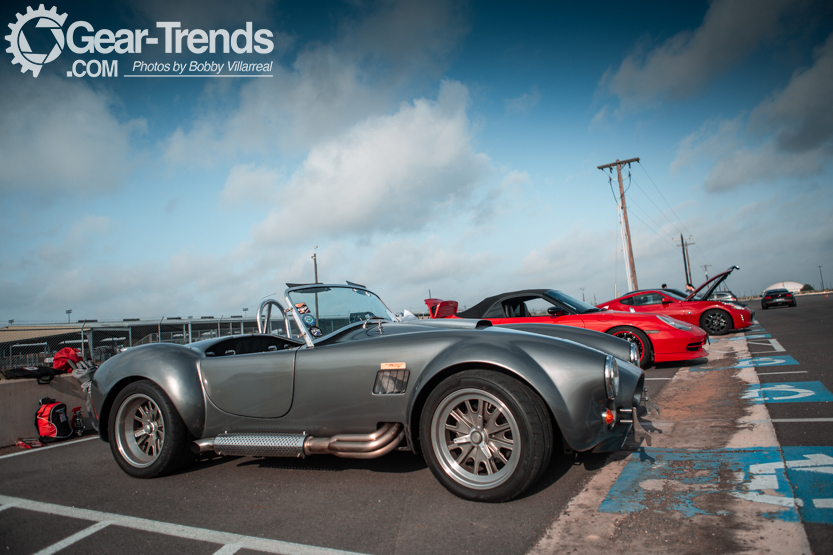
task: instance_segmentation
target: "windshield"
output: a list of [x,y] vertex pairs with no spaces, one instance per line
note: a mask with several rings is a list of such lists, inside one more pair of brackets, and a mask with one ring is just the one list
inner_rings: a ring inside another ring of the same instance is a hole
[[687,296],[681,292],[677,290],[673,289],[662,289],[662,293],[670,297],[675,298],[681,300],[685,300]]
[[549,290],[546,294],[559,303],[565,306],[572,311],[578,314],[582,314],[590,312],[598,312],[600,309],[572,297],[558,290]]
[[328,335],[350,324],[373,318],[380,318],[387,321],[395,321],[395,317],[376,294],[359,288],[326,286],[306,288],[288,291],[287,295],[299,314],[302,321],[312,337],[316,338]]

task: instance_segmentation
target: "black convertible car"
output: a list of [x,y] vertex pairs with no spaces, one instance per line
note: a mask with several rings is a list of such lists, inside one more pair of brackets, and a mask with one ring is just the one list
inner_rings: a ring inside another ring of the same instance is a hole
[[[398,319],[374,293],[358,285],[292,285],[281,300],[265,300],[258,312],[259,333],[222,337],[185,345],[153,344],[130,349],[107,360],[95,373],[90,391],[102,441],[108,441],[117,464],[132,477],[149,478],[169,473],[191,463],[200,451],[232,456],[301,457],[323,454],[352,458],[377,458],[397,449],[421,453],[436,477],[450,491],[468,500],[505,501],[522,493],[544,473],[552,456],[568,448],[577,451],[620,449],[632,429],[639,439],[650,440],[638,420],[649,408],[642,370],[631,363],[631,343],[605,334],[550,325],[526,325],[524,331],[494,327],[486,320],[418,320],[412,315]],[[280,321],[271,321],[273,307]],[[569,339],[557,338],[562,331]]]

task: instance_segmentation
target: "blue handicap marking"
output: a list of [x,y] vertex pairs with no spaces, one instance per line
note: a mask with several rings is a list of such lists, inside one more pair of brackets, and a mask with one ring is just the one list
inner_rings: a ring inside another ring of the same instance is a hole
[[[699,372],[703,372],[717,370],[738,369],[740,368],[759,367],[784,366],[800,365],[792,356],[786,355],[780,356],[756,357],[750,358],[738,359],[732,366],[710,367],[691,367],[688,371]],[[723,361],[717,361],[727,363]]]
[[799,510],[804,521],[814,523],[833,524],[833,447],[782,447],[786,469],[786,473],[794,491],[796,499],[801,502]]
[[833,447],[767,447],[761,448],[699,450],[675,449],[640,449],[630,457],[621,474],[599,507],[599,511],[605,513],[630,513],[648,510],[661,513],[674,511],[688,518],[700,515],[720,515],[731,514],[726,510],[714,510],[726,504],[711,502],[708,496],[728,494],[738,499],[771,506],[772,510],[763,514],[766,518],[791,522],[803,521],[814,523],[833,524]]
[[727,341],[735,341],[751,339],[760,339],[771,338],[771,334],[762,333],[758,334],[752,334],[743,336],[728,338]]
[[773,366],[782,366],[797,365],[799,364],[792,356],[786,355],[780,356],[758,357],[743,359],[739,359],[736,365],[731,367],[738,368]]
[[833,402],[833,394],[819,381],[806,381],[804,382],[776,383],[758,384],[750,385],[741,398],[757,403],[827,402]]
[[[726,514],[726,512],[709,510],[715,505],[705,496],[729,494],[739,498],[756,497],[755,501],[769,503],[773,509],[766,517],[793,522],[800,519],[778,447],[762,448],[698,450],[653,449],[649,448],[641,449],[631,456],[619,477],[600,506],[599,511],[606,513],[628,513],[648,510],[660,512],[675,511],[688,518],[700,515]],[[749,467],[772,464],[773,476],[749,485]],[[754,489],[759,486],[766,486],[765,492]],[[763,499],[758,494],[770,496]]]

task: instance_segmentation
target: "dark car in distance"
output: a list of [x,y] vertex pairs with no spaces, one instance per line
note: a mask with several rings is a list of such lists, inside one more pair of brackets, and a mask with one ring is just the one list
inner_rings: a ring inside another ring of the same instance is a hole
[[761,305],[762,309],[767,309],[773,306],[797,306],[794,294],[786,289],[780,288],[765,291],[762,295],[761,300]]
[[716,291],[710,296],[708,300],[713,300],[723,302],[738,302],[738,298],[730,291]]

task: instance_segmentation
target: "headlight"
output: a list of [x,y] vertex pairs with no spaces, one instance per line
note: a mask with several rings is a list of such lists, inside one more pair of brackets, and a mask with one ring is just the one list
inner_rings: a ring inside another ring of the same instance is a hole
[[747,307],[731,302],[728,302],[724,304],[727,304],[735,308],[742,311],[744,310],[748,310]]
[[661,315],[657,315],[658,318],[665,323],[677,329],[685,331],[691,331],[693,327],[691,327],[673,319],[666,316]]
[[630,343],[630,362],[633,364],[638,366],[640,358],[638,348],[636,343]]
[[604,375],[606,391],[608,398],[612,400],[618,395],[619,389],[619,373],[618,364],[613,356],[607,354],[605,361]]

